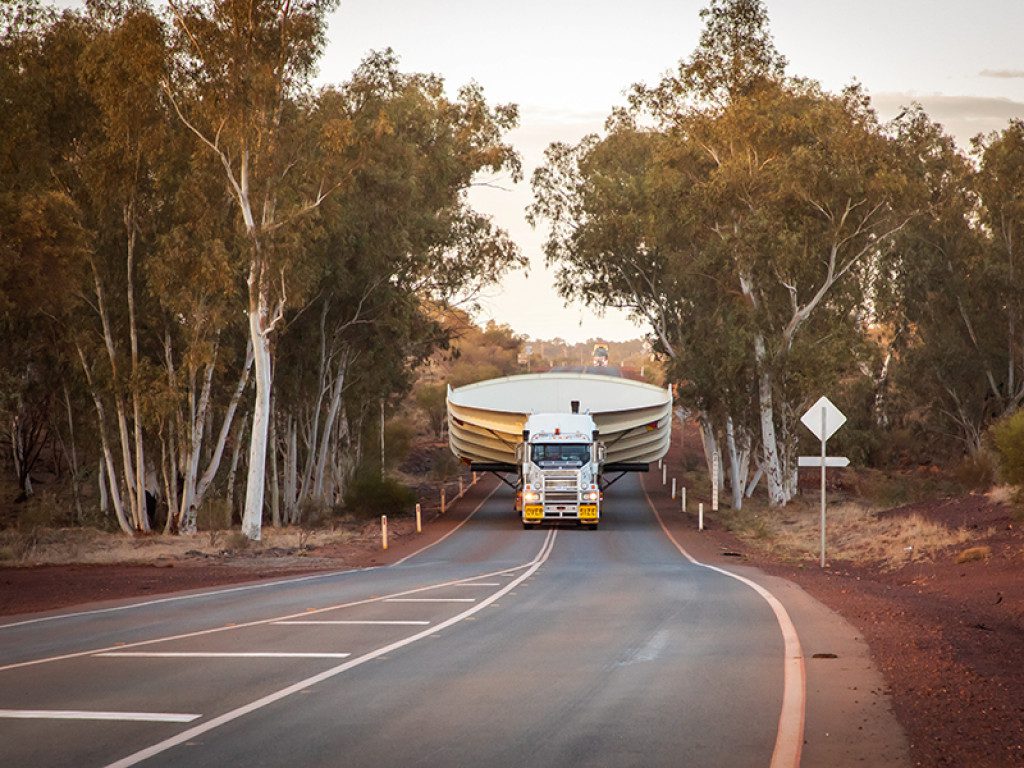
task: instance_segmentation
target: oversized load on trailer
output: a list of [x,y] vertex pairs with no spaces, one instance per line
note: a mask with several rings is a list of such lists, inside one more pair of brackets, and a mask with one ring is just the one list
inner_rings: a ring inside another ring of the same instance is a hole
[[672,390],[614,377],[576,373],[548,373],[504,377],[449,390],[447,399],[450,448],[455,455],[478,470],[516,475],[517,503],[526,524],[552,519],[571,519],[595,526],[600,516],[600,491],[609,484],[608,474],[647,470],[649,463],[662,458],[668,450],[671,433]]

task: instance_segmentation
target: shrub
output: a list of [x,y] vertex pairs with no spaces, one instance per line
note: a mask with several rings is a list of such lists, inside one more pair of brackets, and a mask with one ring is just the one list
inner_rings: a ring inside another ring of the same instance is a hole
[[409,488],[390,476],[380,477],[375,470],[362,470],[351,480],[345,495],[345,505],[348,510],[358,516],[369,516],[382,514],[409,513],[416,502],[416,494]]
[[969,489],[984,489],[989,487],[994,483],[996,472],[996,461],[990,450],[982,448],[978,453],[964,457],[960,463],[954,468],[953,475],[957,482]]
[[992,435],[1000,460],[1000,474],[1006,482],[1016,485],[1024,485],[1024,408],[996,423],[992,428]]

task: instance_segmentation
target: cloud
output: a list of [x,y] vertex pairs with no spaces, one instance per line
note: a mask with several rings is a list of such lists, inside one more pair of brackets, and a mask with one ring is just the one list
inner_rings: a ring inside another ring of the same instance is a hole
[[984,77],[1004,79],[1024,79],[1024,70],[986,69],[979,72],[980,76]]
[[897,115],[902,107],[914,102],[921,104],[931,119],[943,125],[962,147],[967,147],[972,137],[980,133],[1003,130],[1012,119],[1024,119],[1024,102],[999,97],[953,96],[938,94],[894,93],[879,93],[872,96],[873,103],[882,118],[887,119]]

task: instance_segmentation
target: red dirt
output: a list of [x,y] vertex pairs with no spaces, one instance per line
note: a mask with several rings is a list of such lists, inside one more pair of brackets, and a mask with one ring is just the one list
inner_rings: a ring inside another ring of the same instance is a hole
[[[964,526],[978,531],[977,545],[990,546],[991,554],[958,565],[956,550],[929,562],[916,562],[896,570],[838,562],[821,571],[815,563],[795,565],[780,563],[716,526],[711,516],[706,549],[714,564],[725,564],[738,558],[721,556],[726,550],[770,573],[790,579],[855,625],[862,633],[891,690],[895,714],[908,733],[915,765],[984,768],[1024,764],[1024,536],[1011,508],[976,494],[921,502],[888,511],[888,515],[915,514],[954,528]],[[644,481],[652,499],[663,514],[679,517],[678,505],[653,475]],[[700,447],[695,430],[687,430],[689,452]],[[668,458],[671,467],[684,460],[676,444]]]
[[194,556],[177,560],[164,559],[150,564],[83,565],[50,565],[0,568],[0,616],[46,611],[80,604],[153,595],[268,579],[275,579],[315,572],[343,570],[391,563],[437,541],[460,523],[494,489],[494,482],[482,480],[478,485],[468,488],[463,498],[450,504],[446,515],[435,514],[424,519],[423,534],[416,535],[412,518],[400,518],[390,522],[388,552],[381,551],[379,523],[367,523],[356,538],[342,545],[324,546],[307,555],[281,557],[259,549],[230,552],[214,557]]

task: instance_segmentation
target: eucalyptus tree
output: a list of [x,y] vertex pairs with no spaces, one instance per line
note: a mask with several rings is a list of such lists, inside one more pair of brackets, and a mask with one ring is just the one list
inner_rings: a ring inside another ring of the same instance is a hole
[[[94,231],[94,245],[89,260],[94,282],[95,304],[112,381],[115,414],[122,455],[122,468],[133,527],[144,532],[150,528],[146,496],[147,464],[145,454],[143,401],[150,386],[140,349],[140,293],[136,282],[140,259],[147,255],[153,230],[158,227],[160,202],[153,196],[154,163],[166,137],[169,116],[160,98],[160,82],[165,78],[168,58],[164,24],[144,3],[91,2],[85,19],[92,27],[89,41],[74,64],[79,81],[96,117],[76,141],[73,184],[87,224]],[[123,290],[123,317],[115,297]],[[128,344],[122,344],[118,334],[126,334]],[[122,348],[128,346],[127,361]]]
[[[467,204],[466,192],[480,172],[519,174],[519,159],[502,135],[516,123],[515,107],[489,105],[478,87],[463,88],[454,98],[447,96],[439,76],[401,73],[390,51],[370,55],[342,87],[327,89],[317,96],[316,115],[331,130],[345,130],[346,147],[325,160],[331,173],[348,181],[321,204],[319,229],[310,242],[315,269],[309,304],[288,316],[276,375],[289,394],[274,406],[284,420],[278,432],[283,446],[285,520],[293,520],[303,502],[330,503],[343,496],[343,484],[361,458],[361,424],[368,408],[408,388],[411,368],[448,337],[428,315],[430,307],[468,299],[522,259],[505,234]],[[290,342],[293,337],[316,342],[299,346]]]
[[[909,219],[901,154],[858,87],[831,95],[810,81],[784,77],[784,62],[771,43],[763,4],[754,0],[715,0],[703,13],[706,26],[696,53],[653,87],[635,86],[629,108],[614,112],[605,138],[589,137],[574,147],[552,146],[545,166],[535,174],[533,218],[551,221],[547,258],[560,267],[560,288],[568,295],[627,307],[649,323],[661,352],[673,359],[673,373],[686,378],[705,424],[718,413],[719,425],[704,429],[706,439],[726,433],[737,494],[749,456],[742,447],[759,441],[759,463],[773,504],[785,504],[795,491],[797,420],[800,407],[834,370],[834,356],[869,323],[863,294],[874,263]],[[694,328],[718,329],[717,333],[692,334]],[[684,353],[694,371],[679,367]]]
[[284,318],[286,305],[304,293],[302,228],[309,225],[310,215],[343,180],[324,174],[324,156],[345,144],[345,130],[315,133],[309,85],[324,45],[327,16],[338,0],[299,0],[283,3],[273,0],[172,0],[168,4],[172,15],[178,66],[165,82],[165,90],[180,120],[221,165],[244,235],[243,261],[247,294],[245,306],[254,356],[256,391],[249,452],[243,531],[251,539],[260,539],[264,497],[266,456],[272,384],[271,337]]
[[903,411],[932,413],[929,426],[956,439],[969,453],[977,453],[988,425],[1019,408],[1024,400],[1024,346],[1021,329],[1024,295],[1021,286],[1021,236],[1024,231],[1024,124],[1014,120],[1004,131],[975,138],[973,159],[958,148],[953,140],[919,108],[910,108],[901,117],[898,129],[923,197],[922,212],[901,236],[899,248],[883,268],[875,305],[889,327],[894,359],[891,391],[904,405]]

